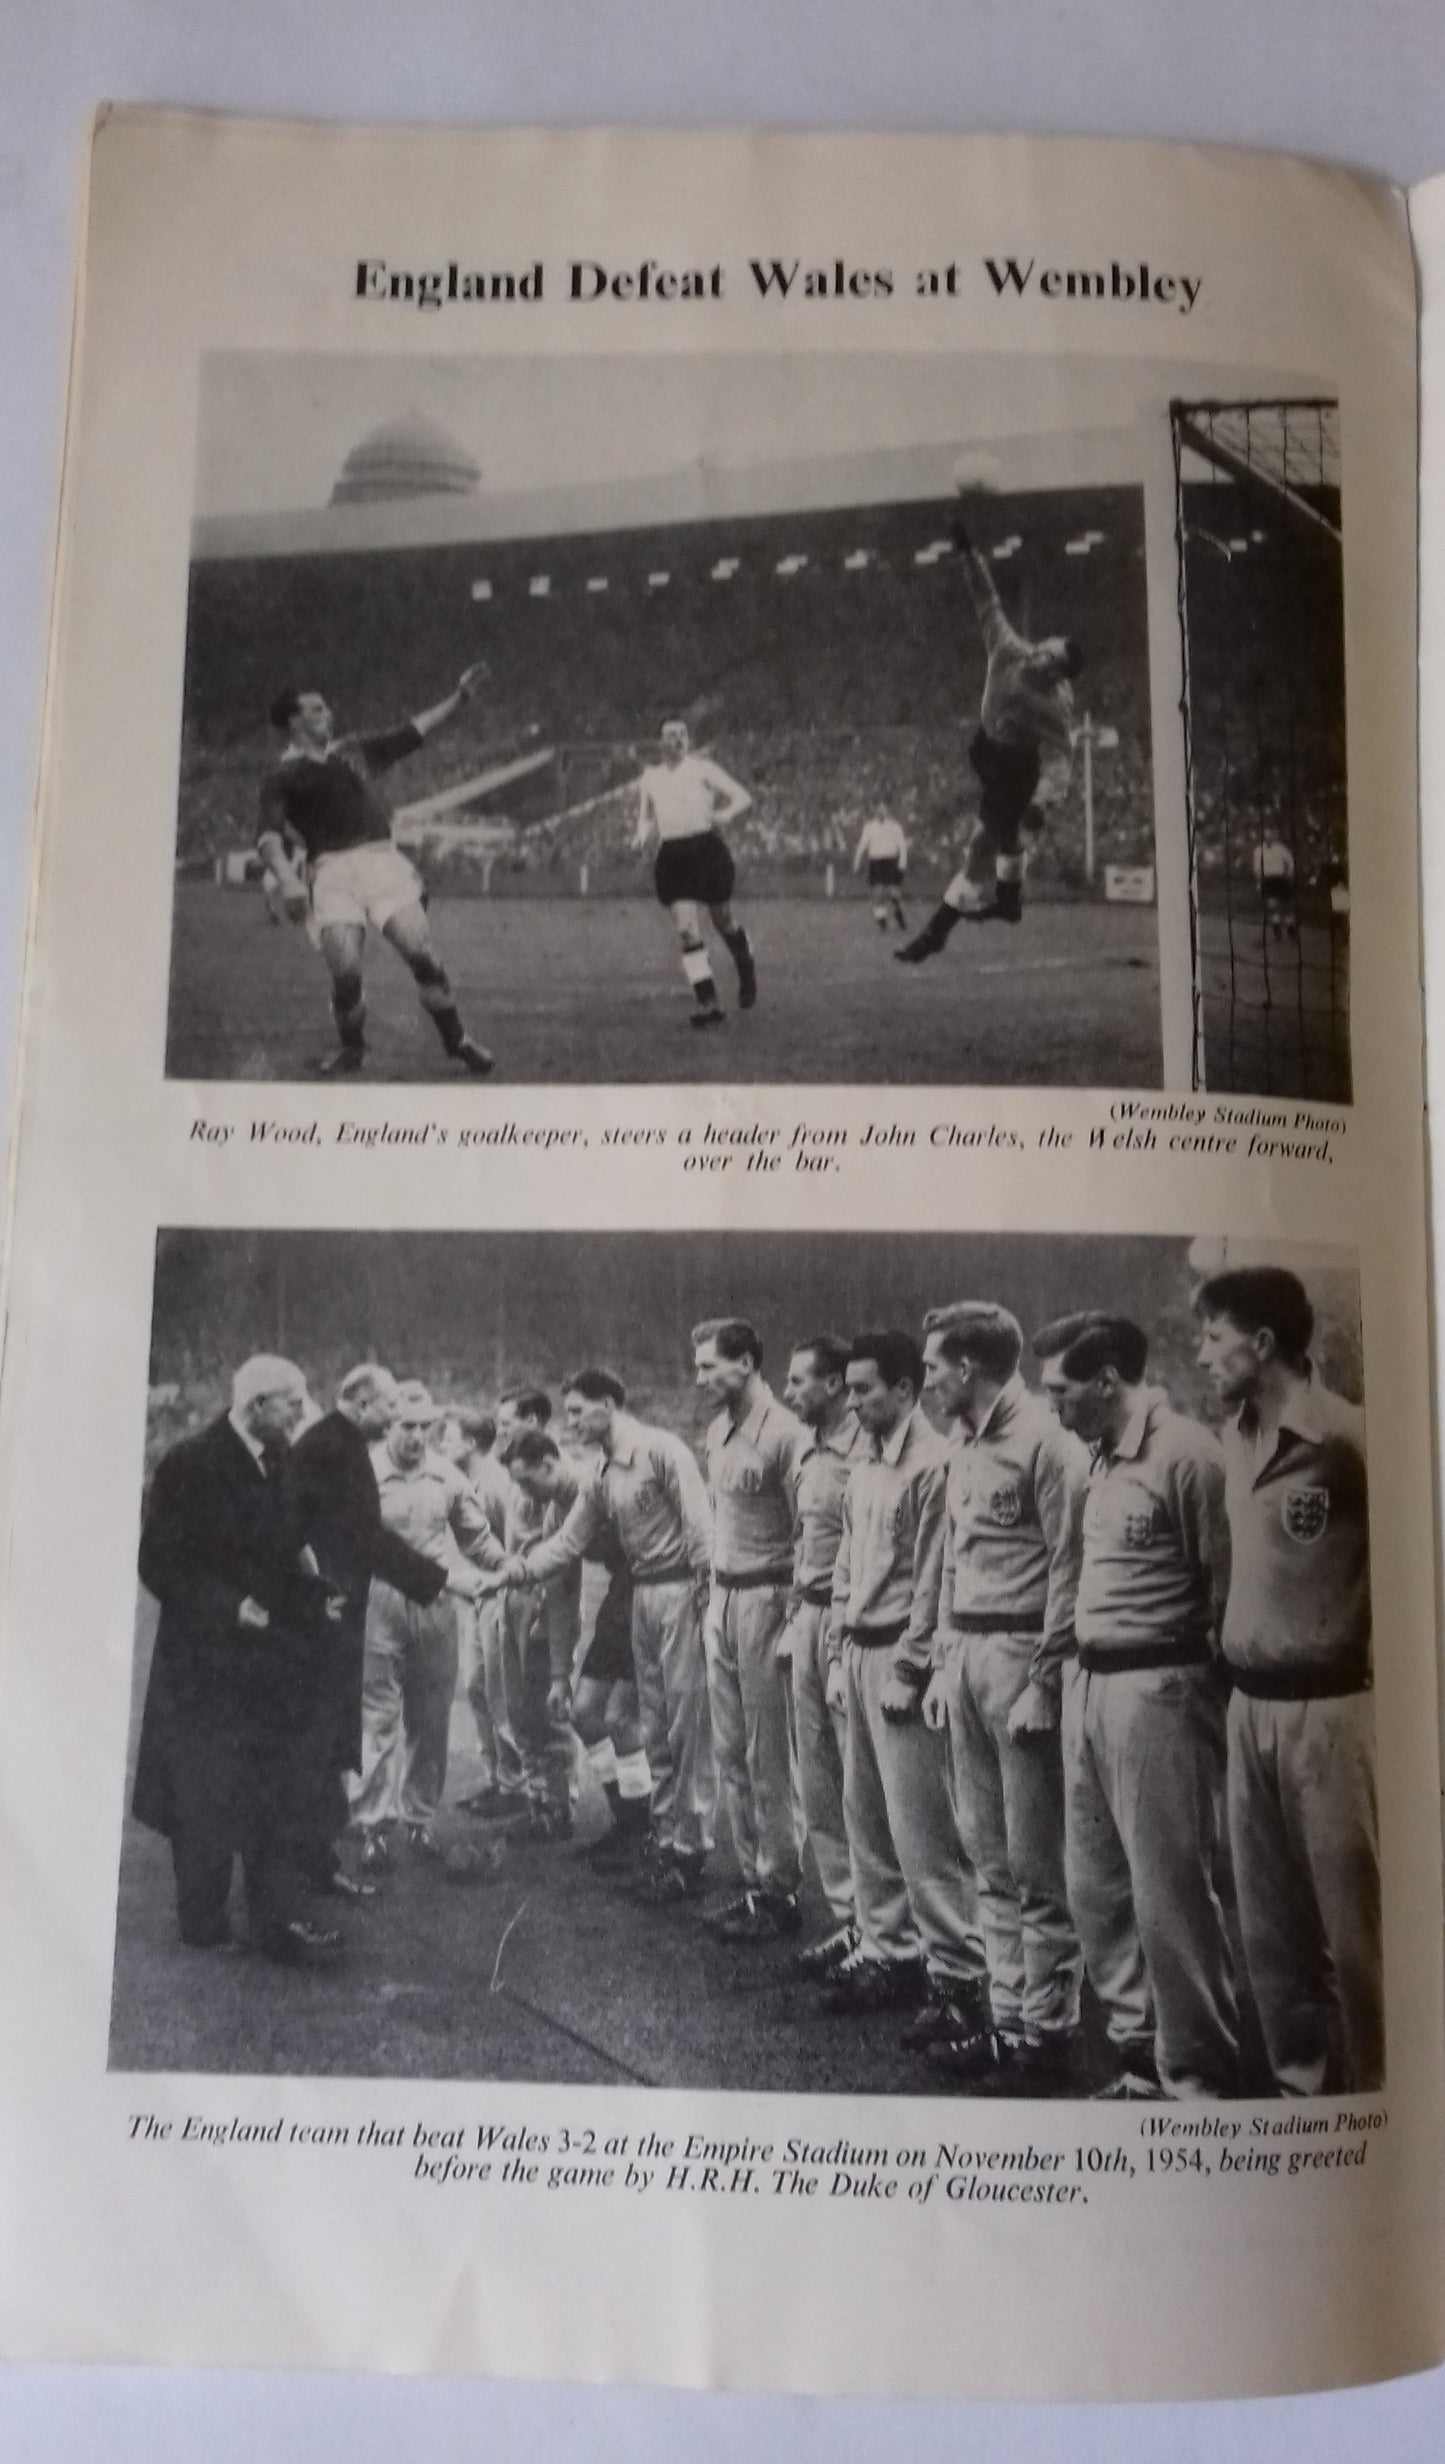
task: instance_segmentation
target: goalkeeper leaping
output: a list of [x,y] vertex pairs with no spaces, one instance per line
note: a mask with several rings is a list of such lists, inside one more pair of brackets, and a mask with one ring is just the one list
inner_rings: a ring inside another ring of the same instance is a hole
[[987,558],[977,549],[961,509],[952,529],[988,654],[979,721],[968,755],[980,784],[978,815],[960,868],[925,927],[894,955],[902,963],[919,964],[943,947],[958,921],[1018,923],[1022,918],[1023,832],[1039,833],[1066,791],[1072,763],[1073,679],[1083,665],[1081,649],[1072,638],[1058,634],[1031,643],[1014,628],[1004,611]]

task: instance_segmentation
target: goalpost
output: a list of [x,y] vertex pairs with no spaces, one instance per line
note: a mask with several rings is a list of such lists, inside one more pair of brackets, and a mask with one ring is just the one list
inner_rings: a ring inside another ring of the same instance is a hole
[[1192,1078],[1197,1088],[1350,1101],[1347,801],[1338,403],[1329,398],[1172,401],[1170,411],[1189,941],[1192,984]]

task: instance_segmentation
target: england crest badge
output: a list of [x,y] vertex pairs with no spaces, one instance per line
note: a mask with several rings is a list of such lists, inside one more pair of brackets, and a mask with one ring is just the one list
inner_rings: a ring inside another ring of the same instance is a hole
[[1020,1490],[1015,1484],[1006,1484],[993,1490],[988,1500],[990,1516],[994,1523],[1004,1528],[1012,1528],[1018,1525],[1022,1518],[1023,1504]]
[[1307,1545],[1317,1542],[1325,1535],[1329,1519],[1329,1491],[1319,1485],[1304,1485],[1287,1489],[1282,1500],[1281,1517],[1285,1532],[1294,1541]]

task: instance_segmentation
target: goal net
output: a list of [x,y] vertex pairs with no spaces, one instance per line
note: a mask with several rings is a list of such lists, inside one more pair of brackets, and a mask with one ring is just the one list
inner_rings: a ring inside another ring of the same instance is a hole
[[1171,403],[1193,952],[1195,1084],[1209,1089],[1349,1102],[1349,897],[1338,403],[1326,399],[1182,401]]

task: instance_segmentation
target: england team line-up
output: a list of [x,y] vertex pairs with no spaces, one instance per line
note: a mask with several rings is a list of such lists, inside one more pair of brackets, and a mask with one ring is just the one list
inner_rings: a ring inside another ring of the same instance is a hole
[[[695,1377],[716,1405],[702,1467],[680,1436],[637,1420],[613,1371],[589,1365],[563,1380],[564,1447],[546,1391],[514,1388],[492,1416],[440,1409],[423,1386],[363,1363],[318,1416],[297,1364],[262,1354],[237,1369],[231,1410],[162,1457],[144,1515],[140,1574],[161,1605],[136,1771],[134,1812],[170,1839],[181,1937],[199,1950],[229,1942],[233,1861],[241,1858],[252,1939],[274,1959],[326,1968],[345,1952],[316,1895],[370,1900],[398,1855],[430,1856],[450,1880],[487,1883],[509,1844],[585,1857],[598,1878],[743,1947],[800,1936],[803,1857],[814,1864],[828,1922],[794,1953],[797,1975],[832,2013],[899,2012],[904,2041],[940,2088],[1014,2096],[1082,2093],[1084,1976],[1108,2034],[1107,2098],[1217,2098],[1239,2092],[1239,2006],[1218,1880],[1228,1859],[1248,1980],[1277,2094],[1377,2090],[1384,2060],[1364,1421],[1311,1364],[1312,1303],[1292,1270],[1252,1265],[1213,1275],[1196,1293],[1199,1354],[1227,1416],[1219,1438],[1148,1382],[1149,1335],[1129,1318],[1084,1308],[1034,1334],[1042,1390],[1025,1384],[1019,1321],[987,1300],[940,1305],[921,1329],[801,1334],[776,1397],[752,1326],[722,1315],[692,1330]],[[460,1653],[483,1762],[472,1840],[445,1849],[436,1838]],[[582,1756],[606,1795],[612,1823],[600,1843],[568,1850]],[[719,1900],[708,1885],[721,1806],[738,1885]],[[582,1649],[584,1588],[601,1600]]]

